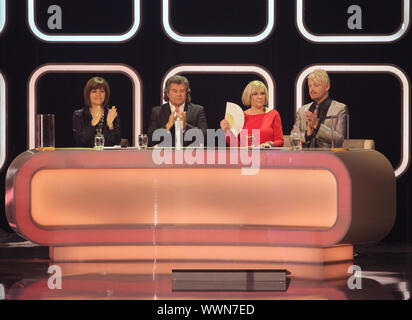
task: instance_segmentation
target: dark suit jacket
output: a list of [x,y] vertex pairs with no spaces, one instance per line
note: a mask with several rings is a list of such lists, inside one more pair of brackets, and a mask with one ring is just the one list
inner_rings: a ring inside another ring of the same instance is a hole
[[[90,147],[90,148],[94,146],[94,138],[97,132],[99,125],[93,126],[91,124],[92,116],[91,116],[89,107],[82,107],[84,108],[74,111],[72,120],[73,136],[75,142],[75,146],[80,147]],[[109,130],[106,123],[107,116],[109,111],[109,107],[106,107],[105,110],[102,130],[105,140],[105,146],[111,146],[120,144],[121,136],[121,128],[119,112],[113,122],[114,130]]]
[[[197,129],[201,131],[205,141],[207,126],[207,120],[205,112],[204,107],[199,105],[190,103],[186,103],[184,110],[186,113],[186,125],[184,129],[184,135],[190,129]],[[147,131],[149,140],[149,147],[160,143],[164,140],[158,141],[153,141],[152,138],[153,134],[156,129],[165,129],[165,126],[170,116],[171,112],[169,102],[160,106],[154,107],[152,110],[149,127]],[[175,126],[173,126],[170,131],[172,143],[173,147],[175,143]],[[183,145],[186,146],[191,145],[195,139],[188,141],[183,140]]]

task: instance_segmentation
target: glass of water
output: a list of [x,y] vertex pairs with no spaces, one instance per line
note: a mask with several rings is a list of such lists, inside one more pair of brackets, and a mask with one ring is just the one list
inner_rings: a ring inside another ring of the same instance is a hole
[[148,144],[148,138],[147,134],[139,134],[138,139],[138,146],[140,150],[145,150],[147,148]]
[[252,135],[248,135],[247,138],[248,147],[250,147],[254,148],[255,146],[255,137]]
[[302,144],[301,137],[300,133],[296,132],[295,131],[292,135],[292,149],[295,150],[302,150]]
[[94,149],[97,150],[104,150],[105,139],[101,129],[98,129],[96,135],[95,134],[94,145]]

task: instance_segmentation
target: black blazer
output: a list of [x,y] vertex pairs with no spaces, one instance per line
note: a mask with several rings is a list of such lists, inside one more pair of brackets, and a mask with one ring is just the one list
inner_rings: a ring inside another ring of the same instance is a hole
[[[184,129],[185,134],[189,129],[196,129],[201,130],[205,141],[207,126],[207,120],[205,112],[204,107],[199,105],[190,103],[186,103],[184,109],[186,113],[186,125]],[[164,140],[158,141],[153,141],[152,138],[153,134],[156,129],[165,129],[165,126],[170,116],[171,112],[169,102],[160,106],[154,107],[151,114],[150,123],[147,131],[149,140],[149,147],[160,143]],[[172,147],[175,143],[175,126],[173,126],[170,131],[171,138],[172,142]],[[194,139],[187,141],[186,142],[184,138],[183,145],[186,146],[191,145],[196,140]],[[203,142],[206,144],[206,141]]]
[[[75,146],[80,147],[94,147],[94,138],[96,134],[99,127],[98,125],[94,126],[91,125],[92,116],[89,107],[82,107],[84,108],[74,111],[73,116],[72,122],[73,136],[75,142]],[[105,146],[120,145],[121,135],[120,119],[118,111],[116,117],[113,122],[114,130],[109,130],[106,120],[109,109],[106,106],[103,121],[102,132],[104,136],[105,140]]]

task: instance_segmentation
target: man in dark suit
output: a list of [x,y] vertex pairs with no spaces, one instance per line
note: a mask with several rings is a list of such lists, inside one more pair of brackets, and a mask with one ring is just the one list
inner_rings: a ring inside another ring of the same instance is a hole
[[[204,143],[207,127],[207,120],[203,106],[191,103],[190,88],[189,82],[186,77],[175,75],[167,80],[164,92],[164,99],[168,102],[160,106],[154,107],[152,110],[149,127],[147,131],[149,139],[149,147],[160,143],[164,146],[169,146],[167,141],[171,141],[171,146],[185,146]],[[154,132],[159,129],[166,129],[157,134]],[[198,141],[198,136],[202,136],[202,141]],[[160,137],[159,136],[163,137],[163,141]]]

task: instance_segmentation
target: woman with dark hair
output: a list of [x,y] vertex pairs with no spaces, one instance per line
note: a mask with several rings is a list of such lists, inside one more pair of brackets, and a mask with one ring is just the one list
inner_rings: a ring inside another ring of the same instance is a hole
[[117,112],[117,108],[113,106],[109,109],[110,87],[106,80],[100,77],[92,77],[86,84],[84,90],[84,99],[85,105],[82,109],[76,110],[73,114],[73,120],[72,124],[74,140],[77,147],[94,147],[94,138],[100,129],[105,139],[105,146],[120,145],[121,135],[120,120]]

